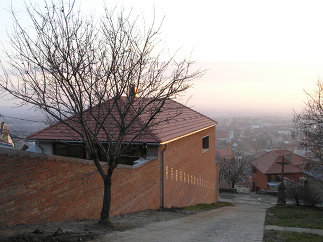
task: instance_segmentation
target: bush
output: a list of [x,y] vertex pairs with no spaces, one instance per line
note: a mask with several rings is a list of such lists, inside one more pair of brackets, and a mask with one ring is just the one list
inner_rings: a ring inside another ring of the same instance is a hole
[[306,206],[313,207],[317,207],[315,206],[321,203],[321,199],[320,194],[318,190],[315,186],[307,184],[306,183],[304,187],[303,198],[303,204]]
[[304,186],[301,184],[294,182],[296,183],[290,183],[286,188],[286,197],[291,200],[294,201],[295,205],[299,206],[301,201],[302,201],[303,197],[304,190]]
[[286,188],[286,197],[291,200],[294,201],[295,205],[299,206],[300,205],[311,207],[315,207],[322,202],[320,194],[318,190],[315,186],[310,184],[307,182],[303,183],[305,184],[301,184],[294,182],[296,183],[289,183],[287,187]]

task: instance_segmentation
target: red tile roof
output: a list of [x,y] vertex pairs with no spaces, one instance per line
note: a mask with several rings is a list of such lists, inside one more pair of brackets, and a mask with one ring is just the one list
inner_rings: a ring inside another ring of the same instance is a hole
[[[167,99],[162,112],[157,115],[154,121],[154,126],[145,129],[145,130],[140,136],[133,140],[138,131],[148,119],[151,109],[139,117],[129,130],[124,139],[125,142],[136,141],[136,142],[159,143],[167,141],[190,133],[216,124],[217,122],[171,99]],[[77,133],[62,123],[57,123],[27,137],[30,139],[41,140],[55,140],[76,141],[81,139]],[[116,121],[110,116],[118,117],[117,109],[113,105],[112,112],[113,114],[109,116],[105,122],[105,128],[109,130],[112,138],[116,138],[118,134],[115,123]],[[100,130],[98,136],[101,141],[105,141],[106,139],[104,132]],[[94,120],[87,112],[87,121],[92,123],[92,128],[94,128]],[[149,101],[149,99],[141,99],[137,98],[136,102],[140,103]],[[122,104],[126,100],[124,96],[118,101]],[[73,118],[66,119],[66,121],[73,124]],[[111,105],[112,101],[108,101],[105,105]],[[97,116],[106,116],[103,114],[98,112]],[[135,115],[135,110],[134,108],[131,115]],[[77,128],[77,123],[73,125]]]
[[297,173],[302,172],[302,166],[309,164],[310,161],[287,150],[271,150],[263,155],[249,162],[253,165],[253,166],[264,174],[280,174],[281,172],[281,165],[277,163],[282,161],[282,156],[286,155],[287,154],[291,154],[291,156],[290,163],[284,166],[284,172],[287,173]]
[[228,137],[228,131],[226,130],[219,130],[217,129],[216,135],[217,139],[227,139]]
[[234,155],[232,149],[231,143],[226,143],[226,147],[222,148],[223,149],[216,150],[216,157],[222,159],[222,158],[226,158],[229,159],[234,157]]

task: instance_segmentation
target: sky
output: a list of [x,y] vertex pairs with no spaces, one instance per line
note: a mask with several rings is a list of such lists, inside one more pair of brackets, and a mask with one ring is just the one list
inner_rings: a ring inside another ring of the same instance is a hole
[[[261,0],[204,0],[198,1],[166,0],[162,1],[152,0],[125,0],[121,1],[111,0],[79,0],[82,11],[98,16],[102,12],[102,2],[108,6],[122,6],[145,18],[146,23],[151,22],[153,15],[158,22],[164,18],[160,37],[165,48],[170,54],[178,50],[179,57],[186,57],[191,55],[197,66],[206,71],[204,76],[193,83],[193,87],[189,90],[183,100],[187,105],[210,115],[221,112],[232,113],[269,114],[287,115],[303,109],[305,97],[304,90],[310,91],[314,90],[317,80],[323,76],[323,32],[322,17],[323,1],[303,0],[304,1],[274,0],[269,1]],[[4,47],[7,42],[6,34],[11,30],[12,23],[9,12],[10,4],[19,14],[23,9],[23,0],[0,0],[0,40]],[[8,105],[3,98],[0,105]]]

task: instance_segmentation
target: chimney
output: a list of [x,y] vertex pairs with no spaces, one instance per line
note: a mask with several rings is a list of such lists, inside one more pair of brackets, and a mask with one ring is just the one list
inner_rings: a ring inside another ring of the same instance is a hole
[[129,93],[129,97],[133,98],[137,98],[138,96],[138,88],[133,84],[131,84],[130,87]]

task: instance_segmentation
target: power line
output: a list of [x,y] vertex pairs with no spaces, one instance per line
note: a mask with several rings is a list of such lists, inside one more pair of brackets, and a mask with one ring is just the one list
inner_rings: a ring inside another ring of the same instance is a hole
[[46,122],[34,120],[26,119],[15,117],[4,115],[0,114],[0,117],[12,118],[13,119],[25,121],[34,122],[38,123],[42,123],[46,124]]

